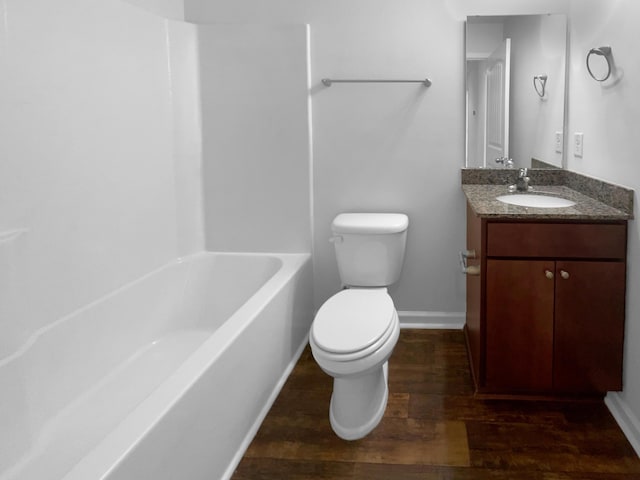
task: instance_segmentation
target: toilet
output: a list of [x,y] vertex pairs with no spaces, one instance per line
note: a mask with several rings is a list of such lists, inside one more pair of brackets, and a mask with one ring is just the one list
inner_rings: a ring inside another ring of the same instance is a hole
[[341,213],[333,220],[331,228],[340,277],[345,288],[327,300],[319,309],[312,324],[309,340],[314,359],[323,371],[334,378],[329,410],[330,424],[337,435],[346,440],[354,440],[362,438],[372,431],[383,417],[388,397],[388,360],[397,342],[400,330],[398,316],[393,302],[386,288],[397,281],[401,272],[404,258],[408,220],[407,215],[392,213]]

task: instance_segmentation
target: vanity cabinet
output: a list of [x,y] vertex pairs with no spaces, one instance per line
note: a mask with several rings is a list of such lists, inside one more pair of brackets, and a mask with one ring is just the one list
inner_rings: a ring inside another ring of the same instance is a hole
[[477,266],[467,278],[467,321],[466,332],[473,374],[477,392],[486,394],[567,395],[599,394],[622,388],[622,372],[626,263],[626,222],[593,223],[533,220],[529,221],[480,218],[469,208],[467,215],[467,248],[476,252],[468,264]]

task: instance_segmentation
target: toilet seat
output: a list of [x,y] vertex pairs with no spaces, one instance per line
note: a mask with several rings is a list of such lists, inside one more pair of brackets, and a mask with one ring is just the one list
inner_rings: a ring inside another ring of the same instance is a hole
[[343,290],[326,301],[319,310],[313,322],[310,334],[312,342],[321,351],[321,355],[328,360],[342,362],[350,361],[365,357],[379,349],[389,338],[392,334],[397,320],[397,314],[392,300],[385,287],[375,289],[353,289]]

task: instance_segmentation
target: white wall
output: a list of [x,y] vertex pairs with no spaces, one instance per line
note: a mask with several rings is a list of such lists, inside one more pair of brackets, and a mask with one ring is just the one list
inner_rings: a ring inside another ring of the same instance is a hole
[[[328,242],[330,222],[337,213],[344,211],[405,211],[410,217],[407,260],[402,279],[392,292],[399,310],[458,313],[464,311],[463,280],[457,269],[457,251],[464,243],[464,203],[459,186],[459,170],[463,153],[463,91],[462,24],[442,5],[415,0],[397,3],[360,1],[346,3],[338,0],[321,2],[280,0],[272,2],[192,2],[186,4],[187,18],[198,22],[311,23],[311,90],[313,106],[314,258],[316,301],[317,305],[341,288],[332,247]],[[321,78],[423,78],[429,76],[434,84],[428,90],[418,84],[401,85],[334,85],[328,89],[320,84]]]
[[184,0],[122,0],[136,6],[137,6],[164,18],[179,20],[184,20]]
[[166,40],[168,52],[168,67],[170,71],[170,97],[172,108],[172,127],[174,184],[176,208],[176,238],[178,255],[182,255],[203,250],[204,242],[202,171],[202,145],[200,71],[200,58],[198,44],[198,28],[194,25],[178,21],[167,21]]
[[202,90],[204,201],[207,250],[223,251],[311,252],[311,244],[309,178],[310,174],[308,87],[307,70],[307,28],[303,25],[272,26],[229,25],[199,25],[199,42]]
[[[465,16],[478,15],[522,15],[552,13],[567,13],[570,0],[520,0],[516,1],[510,0],[439,0],[444,2],[450,10],[456,14],[460,19],[464,20]],[[186,4],[193,0],[185,0]]]
[[467,59],[485,59],[491,55],[497,47],[501,44],[505,37],[504,32],[504,17],[483,17],[481,22],[470,21],[466,23],[465,40],[465,53]]
[[[457,269],[456,253],[465,240],[461,220],[465,206],[459,194],[459,159],[463,154],[463,145],[450,139],[463,136],[462,60],[460,56],[444,55],[441,48],[459,50],[462,42],[462,26],[443,8],[417,1],[401,5],[382,2],[373,8],[365,2],[354,2],[353,9],[343,13],[343,4],[328,4],[332,10],[329,21],[312,23],[314,138],[314,164],[315,292],[317,305],[340,289],[340,285],[333,247],[329,242],[331,221],[340,211],[404,212],[410,217],[405,265],[400,281],[390,290],[399,311],[436,315],[440,312],[451,314],[464,311],[462,296],[463,280]],[[337,84],[327,89],[318,83],[322,77],[343,78],[395,78],[418,79],[429,77],[433,83],[429,89],[417,84]]]
[[187,41],[190,32],[174,30],[167,21],[118,1],[84,0],[3,0],[0,4],[0,170],[0,232],[23,230],[24,234],[0,236],[0,359],[20,347],[33,332],[175,257],[198,248],[197,219],[190,221],[194,232],[178,237],[179,212],[192,208],[176,200],[182,190],[189,189],[195,179],[186,173],[179,189],[174,175],[185,167],[174,165],[174,150],[185,152],[191,141],[172,132],[180,94],[172,98],[172,85],[182,85],[187,74],[172,80],[169,69],[168,39]]
[[[614,2],[603,0],[572,0],[570,16],[571,46],[569,133],[584,132],[584,157],[575,158],[570,137],[569,169],[624,185],[640,192],[640,164],[635,146],[640,126],[640,64],[637,50],[640,45],[640,36],[637,27],[640,21],[640,3],[634,0],[621,0]],[[627,302],[624,372],[624,392],[619,395],[609,395],[608,402],[619,420],[623,420],[628,438],[633,440],[636,451],[640,454],[640,348],[640,298],[637,293],[640,289],[640,227],[635,219],[629,223],[628,247]],[[585,59],[590,48],[611,45],[618,72],[611,80],[601,84],[589,77],[585,65]]]

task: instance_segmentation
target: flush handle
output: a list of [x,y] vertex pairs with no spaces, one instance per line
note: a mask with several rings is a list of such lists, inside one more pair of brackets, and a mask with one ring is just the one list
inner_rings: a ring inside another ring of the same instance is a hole
[[334,235],[329,238],[329,242],[332,243],[342,243],[344,240],[343,236],[338,235]]

